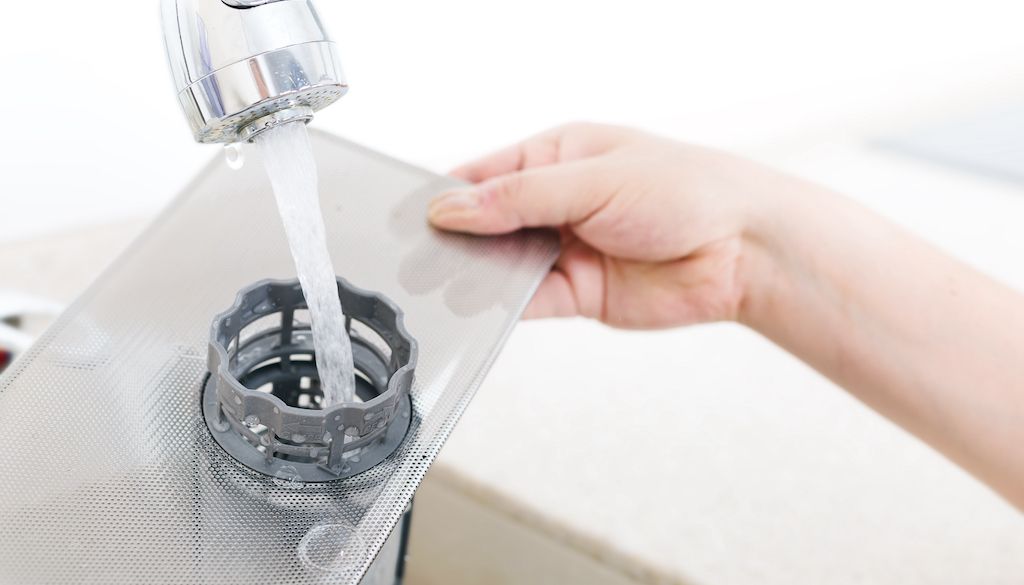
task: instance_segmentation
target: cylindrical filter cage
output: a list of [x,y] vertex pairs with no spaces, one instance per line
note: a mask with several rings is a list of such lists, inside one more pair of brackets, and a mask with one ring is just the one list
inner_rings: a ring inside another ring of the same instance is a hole
[[355,287],[339,277],[338,290],[346,316],[346,328],[351,340],[356,371],[358,401],[321,409],[315,350],[305,299],[299,281],[262,281],[242,290],[231,308],[213,320],[208,357],[210,376],[204,391],[204,415],[215,440],[237,460],[260,473],[296,481],[328,481],[349,477],[379,464],[402,443],[412,418],[410,396],[417,356],[417,344],[404,327],[402,311],[385,297]]

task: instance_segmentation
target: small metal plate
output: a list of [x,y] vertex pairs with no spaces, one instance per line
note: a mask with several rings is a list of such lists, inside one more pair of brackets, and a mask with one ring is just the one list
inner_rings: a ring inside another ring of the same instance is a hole
[[203,419],[201,400],[211,319],[231,304],[239,290],[264,278],[293,279],[294,270],[267,179],[255,149],[246,148],[247,165],[235,172],[219,159],[213,162],[146,233],[0,379],[0,427],[4,433],[5,458],[0,476],[0,583],[62,584],[355,584],[360,580],[402,516],[422,478],[473,395],[535,289],[557,255],[557,237],[540,231],[490,239],[437,233],[424,220],[428,199],[455,181],[422,171],[342,140],[314,133],[313,140],[320,170],[322,203],[336,272],[367,289],[381,292],[403,309],[410,334],[420,342],[409,436],[394,454],[378,466],[346,480],[323,483],[295,482],[258,473],[238,463],[213,441]]

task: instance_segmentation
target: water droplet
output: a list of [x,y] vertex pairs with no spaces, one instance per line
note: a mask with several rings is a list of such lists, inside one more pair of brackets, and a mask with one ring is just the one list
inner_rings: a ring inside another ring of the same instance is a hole
[[233,170],[239,170],[245,165],[245,158],[243,145],[239,143],[233,143],[224,146],[225,160],[229,168]]
[[275,473],[274,483],[279,487],[288,489],[299,490],[305,487],[301,476],[296,468],[292,466],[284,466]]
[[299,543],[298,554],[301,562],[308,567],[328,573],[339,573],[358,565],[363,559],[366,554],[366,547],[361,538],[357,535],[353,526],[347,522],[339,519],[336,523],[325,524],[312,528]]
[[230,428],[230,423],[226,420],[220,417],[217,417],[212,426],[215,431],[220,432],[227,432]]

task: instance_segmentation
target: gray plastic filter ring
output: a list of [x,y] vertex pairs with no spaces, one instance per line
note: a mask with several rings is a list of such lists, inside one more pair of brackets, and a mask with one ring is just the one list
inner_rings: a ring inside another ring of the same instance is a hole
[[215,441],[236,460],[255,471],[274,477],[289,476],[289,481],[322,482],[348,478],[376,466],[397,449],[406,436],[412,418],[411,391],[417,357],[417,344],[404,327],[402,311],[387,298],[355,287],[339,277],[338,285],[357,372],[357,402],[337,405],[324,410],[319,408],[320,392],[310,325],[297,312],[307,309],[299,281],[261,281],[241,291],[232,307],[214,319],[211,329],[208,360],[210,374],[203,390],[204,417]]

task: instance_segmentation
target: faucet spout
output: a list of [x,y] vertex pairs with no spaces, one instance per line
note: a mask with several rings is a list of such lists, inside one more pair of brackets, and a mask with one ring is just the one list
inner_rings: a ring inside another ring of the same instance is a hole
[[328,35],[311,0],[162,0],[165,45],[179,100],[195,139],[202,143],[228,143],[251,140],[261,132],[281,123],[311,119],[314,113],[340,99],[348,89],[335,44]]

